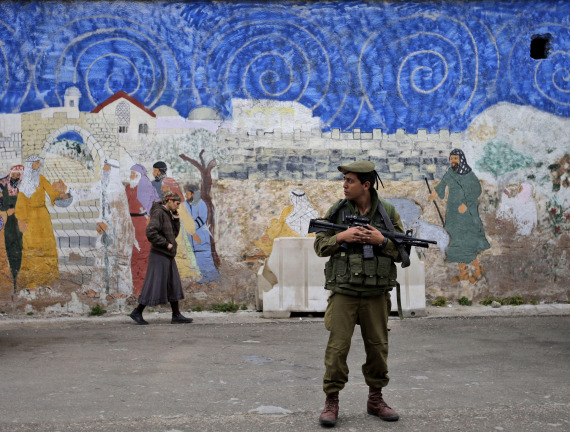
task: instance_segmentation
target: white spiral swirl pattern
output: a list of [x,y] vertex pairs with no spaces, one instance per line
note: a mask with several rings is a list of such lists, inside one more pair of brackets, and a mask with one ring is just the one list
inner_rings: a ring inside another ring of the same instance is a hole
[[[59,104],[63,104],[63,93],[70,84],[79,87],[94,107],[119,90],[124,90],[151,107],[160,103],[174,106],[177,100],[177,93],[176,89],[180,88],[180,74],[176,57],[166,43],[162,42],[160,36],[147,27],[135,21],[114,16],[101,15],[74,20],[56,30],[43,50],[43,61],[38,61],[36,68],[38,77],[55,75],[55,95]],[[43,87],[50,85],[39,78],[37,82],[37,91],[41,96]],[[70,28],[76,30],[72,38],[68,37]],[[164,101],[163,97],[168,93],[169,100]],[[53,48],[63,46],[60,50]]]
[[0,18],[0,103],[6,96],[10,96],[13,106],[11,111],[15,112],[19,111],[31,88],[32,79],[31,68],[29,63],[26,57],[21,55],[22,40],[15,30],[10,25]]
[[541,70],[546,68],[544,61],[541,61],[536,67],[534,77],[535,85],[539,92],[547,99],[554,103],[566,106],[570,106],[570,65],[570,53],[567,51],[556,51],[550,54],[550,62],[556,64],[563,64],[564,66],[556,68],[551,75],[552,88],[556,91],[548,94],[541,86],[539,78],[545,74]]
[[[366,41],[360,55],[358,69],[364,101],[383,125],[394,124],[394,117],[407,130],[414,130],[418,124],[434,124],[433,119],[442,118],[438,127],[448,127],[453,118],[466,122],[474,105],[481,106],[487,98],[486,89],[479,87],[479,77],[485,66],[490,70],[494,88],[498,71],[489,67],[489,58],[485,64],[479,60],[479,46],[483,45],[486,52],[493,53],[498,64],[498,49],[490,32],[480,21],[472,20],[469,24],[477,28],[477,34],[461,20],[444,14],[420,13],[398,20],[393,27],[374,32]],[[390,91],[394,87],[398,90],[396,96]],[[392,63],[393,59],[398,59],[397,66]],[[386,103],[392,112],[386,110]]]
[[[242,97],[256,99],[271,99],[297,101],[316,111],[331,97],[329,91],[333,73],[346,66],[341,62],[337,65],[333,65],[326,47],[322,41],[326,33],[322,28],[312,23],[306,26],[299,24],[299,16],[294,15],[292,11],[279,7],[273,18],[257,16],[263,9],[248,11],[252,16],[250,20],[242,14],[233,15],[218,24],[202,37],[196,48],[193,63],[192,84],[197,105],[212,104],[212,99],[219,98]],[[342,111],[347,92],[336,106],[336,112],[323,120],[330,123]],[[219,87],[223,88],[223,92],[219,94]]]
[[[63,104],[64,92],[73,85],[81,91],[80,110],[89,110],[122,89],[150,108],[168,104],[184,116],[197,106],[211,106],[225,118],[231,117],[231,98],[266,99],[297,102],[311,109],[326,130],[332,128],[369,130],[380,127],[390,134],[400,127],[412,132],[419,127],[434,131],[441,129],[464,130],[482,110],[501,101],[520,103],[562,116],[570,116],[570,25],[567,20],[570,4],[558,1],[555,8],[543,0],[535,4],[520,2],[506,8],[487,1],[474,8],[470,3],[452,2],[439,5],[408,2],[405,7],[395,3],[339,2],[292,3],[202,2],[86,2],[72,6],[51,2],[7,2],[0,5],[0,112],[19,112]],[[528,46],[534,35],[552,35],[548,59],[530,59]]]
[[[570,26],[552,22],[546,22],[537,24],[521,34],[518,34],[515,42],[511,47],[508,58],[508,68],[512,91],[521,103],[528,104],[560,114],[564,113],[570,105],[570,52],[568,48],[570,44]],[[534,60],[528,55],[530,39],[538,35],[551,35],[547,59]],[[504,32],[503,37],[508,37],[509,25]]]

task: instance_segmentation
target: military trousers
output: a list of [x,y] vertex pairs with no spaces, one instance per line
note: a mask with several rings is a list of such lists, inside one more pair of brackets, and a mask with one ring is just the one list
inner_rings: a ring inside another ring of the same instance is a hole
[[368,386],[376,388],[385,387],[389,381],[387,364],[388,350],[388,319],[391,308],[390,292],[375,296],[361,296],[357,297],[340,294],[333,292],[328,300],[328,304],[325,314],[325,326],[330,333],[325,353],[325,372],[323,380],[323,389],[326,395],[342,390],[348,380],[349,370],[347,363],[347,359],[355,326],[359,322],[367,359],[362,366],[362,373]]

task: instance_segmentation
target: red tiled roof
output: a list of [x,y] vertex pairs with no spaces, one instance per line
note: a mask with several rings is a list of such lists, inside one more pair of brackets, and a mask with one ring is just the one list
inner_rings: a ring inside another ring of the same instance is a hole
[[122,98],[126,99],[128,101],[151,116],[156,118],[156,114],[151,110],[146,107],[140,102],[126,93],[126,92],[121,90],[116,93],[100,104],[91,111],[91,113],[97,113],[101,111],[105,107],[112,103]]

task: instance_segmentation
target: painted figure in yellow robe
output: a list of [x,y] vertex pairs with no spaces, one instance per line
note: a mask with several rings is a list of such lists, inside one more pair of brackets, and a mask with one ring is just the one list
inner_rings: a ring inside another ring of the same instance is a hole
[[[195,235],[196,227],[194,220],[184,206],[180,206],[179,211],[181,228],[178,236],[176,240],[179,246],[176,258],[177,265],[181,279],[193,277],[197,277],[201,275],[196,259],[195,255],[188,239],[188,235]],[[177,183],[173,178],[167,177],[161,178],[161,194],[168,191],[172,192],[182,197],[181,191]]]
[[[53,281],[59,279],[58,257],[55,238],[50,216],[46,204],[46,192],[53,205],[56,198],[65,197],[64,193],[54,188],[44,176],[40,175],[40,158],[36,156],[31,156],[26,159],[24,171],[15,208],[15,213],[20,230],[23,234],[22,262],[18,277],[18,285],[22,287],[33,287],[47,285]],[[65,184],[60,186],[65,190]]]
[[254,243],[267,257],[271,254],[274,240],[281,237],[304,237],[308,235],[309,220],[318,217],[318,213],[311,205],[304,191],[299,189],[293,189],[289,194],[292,205],[284,208],[279,218],[273,218],[263,235]]

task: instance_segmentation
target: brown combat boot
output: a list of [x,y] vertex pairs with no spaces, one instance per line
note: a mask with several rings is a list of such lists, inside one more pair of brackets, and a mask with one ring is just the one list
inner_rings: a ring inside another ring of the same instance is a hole
[[338,417],[339,405],[339,392],[336,392],[326,396],[325,406],[319,418],[319,423],[323,426],[327,427],[331,427],[335,426]]
[[388,421],[396,421],[400,418],[396,411],[391,408],[387,404],[383,399],[382,392],[382,388],[375,389],[370,387],[368,400],[367,403],[367,413],[376,416],[383,420]]

